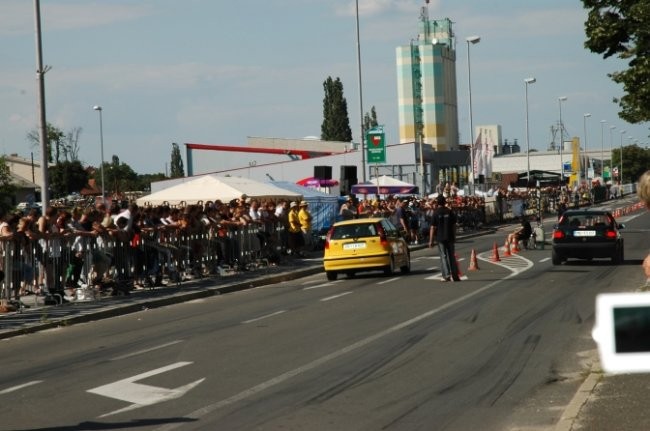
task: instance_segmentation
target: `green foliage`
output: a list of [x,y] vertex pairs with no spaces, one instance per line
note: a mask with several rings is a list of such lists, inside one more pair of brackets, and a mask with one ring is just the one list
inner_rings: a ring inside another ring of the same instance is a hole
[[587,39],[584,46],[595,53],[602,54],[604,59],[615,55],[629,63],[628,70],[614,72],[608,75],[613,81],[623,86],[624,94],[620,99],[613,99],[622,108],[618,116],[631,123],[638,123],[650,121],[650,88],[647,84],[650,80],[650,0],[582,0],[584,7],[589,10],[588,17],[585,26]]
[[56,198],[65,196],[73,192],[78,192],[88,184],[88,173],[79,161],[76,161],[63,161],[49,168],[50,183],[50,187],[52,191],[52,197]]
[[161,181],[167,179],[164,173],[157,173],[155,174],[145,174],[137,176],[137,182],[134,189],[136,191],[140,191],[151,192],[151,182]]
[[352,135],[347,107],[347,102],[343,94],[343,84],[338,76],[335,81],[329,76],[323,84],[325,94],[323,102],[323,121],[321,127],[321,139],[327,141],[352,142]]
[[[650,150],[642,148],[637,145],[631,145],[622,147],[623,157],[623,184],[634,182],[647,170],[650,165]],[[612,162],[613,166],[620,167],[620,148],[612,150]]]
[[370,113],[366,113],[364,117],[364,125],[363,130],[367,132],[369,130],[378,126],[377,114],[376,111],[375,106],[372,106]]
[[[79,147],[78,143],[82,128],[74,128],[66,133],[56,127],[48,122],[46,126],[47,140],[47,159],[49,163],[58,163],[63,160],[68,161],[73,161],[78,160]],[[31,147],[40,150],[40,134],[38,128],[28,132],[27,139]]]
[[179,178],[185,176],[183,163],[179,147],[177,143],[172,143],[171,161],[170,166],[171,167],[170,172],[170,178]]
[[16,192],[16,189],[12,182],[11,172],[5,156],[0,156],[0,213],[4,214],[13,207],[12,203]]

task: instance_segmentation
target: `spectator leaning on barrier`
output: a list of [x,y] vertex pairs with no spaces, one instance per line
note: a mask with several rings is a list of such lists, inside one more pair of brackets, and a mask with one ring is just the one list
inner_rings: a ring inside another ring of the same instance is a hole
[[309,248],[312,247],[312,215],[310,211],[308,206],[308,202],[302,200],[299,205],[299,211],[298,215],[300,223],[302,233],[303,237],[304,246]]
[[304,243],[299,215],[299,208],[297,202],[291,202],[288,215],[289,229],[289,234],[288,241],[290,254],[302,256],[303,255],[302,250]]
[[[637,193],[642,202],[646,205],[646,207],[650,212],[650,170],[647,170],[639,179],[637,189]],[[646,257],[643,262],[643,267],[645,275],[647,280],[650,280],[650,252]]]

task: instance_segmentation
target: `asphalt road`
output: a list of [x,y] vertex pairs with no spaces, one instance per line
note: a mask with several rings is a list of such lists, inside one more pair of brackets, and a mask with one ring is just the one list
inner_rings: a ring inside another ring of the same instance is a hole
[[[0,429],[25,430],[255,430],[470,430],[554,429],[596,360],[594,343],[591,336],[595,295],[600,292],[626,290],[642,279],[638,265],[645,249],[642,227],[650,225],[649,215],[631,220],[626,235],[626,264],[614,267],[605,261],[577,262],[555,267],[550,263],[550,249],[526,251],[493,263],[493,244],[502,244],[507,231],[460,241],[456,247],[465,279],[460,283],[440,283],[436,251],[425,249],[413,253],[412,274],[387,277],[375,272],[329,282],[322,273],[263,287],[130,314],[116,318],[59,328],[2,341],[2,366],[0,370]],[[472,249],[479,255],[479,271],[466,271]]]

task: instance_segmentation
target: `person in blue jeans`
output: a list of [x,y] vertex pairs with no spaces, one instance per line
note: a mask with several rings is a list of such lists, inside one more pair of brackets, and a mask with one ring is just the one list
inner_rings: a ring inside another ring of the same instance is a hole
[[434,230],[434,234],[438,247],[441,264],[442,282],[456,281],[460,281],[459,273],[455,256],[455,238],[457,217],[454,211],[446,205],[446,198],[442,195],[437,196],[437,207],[434,212],[432,223]]

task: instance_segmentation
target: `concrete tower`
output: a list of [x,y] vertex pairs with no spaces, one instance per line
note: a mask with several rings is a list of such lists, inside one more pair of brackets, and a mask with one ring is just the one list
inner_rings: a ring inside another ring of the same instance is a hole
[[426,6],[421,9],[418,38],[411,40],[410,45],[396,48],[399,126],[400,143],[419,142],[430,145],[436,151],[459,150],[458,116],[457,103],[455,38],[450,19],[430,20]]

